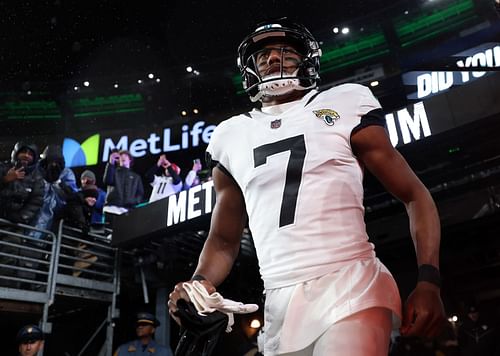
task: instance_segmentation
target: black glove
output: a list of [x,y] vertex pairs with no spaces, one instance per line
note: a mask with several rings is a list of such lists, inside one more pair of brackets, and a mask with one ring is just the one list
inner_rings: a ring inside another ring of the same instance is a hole
[[199,315],[193,304],[182,299],[178,299],[177,304],[178,310],[175,315],[181,319],[181,336],[175,352],[175,356],[210,356],[214,349],[221,334],[225,329],[228,323],[228,316],[222,312],[216,311],[205,316]]

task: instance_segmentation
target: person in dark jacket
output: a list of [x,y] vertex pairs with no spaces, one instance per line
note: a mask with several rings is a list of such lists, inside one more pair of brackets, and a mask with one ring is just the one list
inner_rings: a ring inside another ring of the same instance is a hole
[[107,192],[106,201],[104,209],[105,212],[118,214],[126,212],[129,209],[142,202],[144,193],[141,177],[130,169],[132,161],[132,157],[128,151],[123,150],[111,154],[109,163],[106,165],[103,182],[107,187]]
[[[10,162],[0,163],[0,218],[9,220],[15,223],[21,223],[34,226],[35,220],[42,207],[44,194],[44,182],[40,173],[35,169],[38,153],[35,145],[24,142],[17,142],[13,148]],[[22,248],[26,243],[18,234],[23,232],[21,228],[2,223],[2,229],[13,232],[0,235],[0,264],[11,266],[33,267],[28,265],[27,260],[20,259],[16,256],[22,255],[32,257],[29,250]],[[19,272],[9,267],[0,269],[0,275],[5,276],[30,277],[24,272]],[[3,281],[1,285],[12,287],[17,285],[11,281]]]
[[81,186],[81,190],[85,191],[87,187],[95,188],[97,191],[97,197],[93,197],[89,196],[85,198],[87,205],[93,207],[90,221],[91,225],[101,224],[104,222],[103,213],[103,208],[105,203],[106,197],[106,193],[100,188],[96,186],[96,177],[93,172],[89,170],[85,170],[80,176]]
[[44,189],[43,179],[40,173],[35,170],[38,154],[36,146],[33,144],[22,142],[17,142],[13,148],[10,162],[0,163],[0,217],[16,223],[31,224],[38,213],[43,203]]
[[497,323],[495,322],[494,313],[481,313],[475,302],[469,302],[466,308],[466,316],[463,321],[458,330],[458,343],[460,351],[460,355],[465,356],[488,356],[499,355],[499,348]]

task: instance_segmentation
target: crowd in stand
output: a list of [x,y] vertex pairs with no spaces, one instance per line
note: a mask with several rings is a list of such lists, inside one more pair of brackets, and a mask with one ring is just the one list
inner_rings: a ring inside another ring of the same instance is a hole
[[[54,226],[54,222],[62,218],[69,224],[88,232],[91,227],[97,228],[105,223],[105,214],[121,214],[146,201],[152,202],[166,197],[199,184],[203,181],[211,178],[207,175],[201,178],[202,165],[199,159],[194,160],[193,165],[183,181],[181,175],[181,168],[167,159],[166,155],[162,154],[157,161],[143,176],[132,169],[133,159],[129,152],[114,150],[111,154],[102,179],[103,186],[99,187],[95,173],[87,169],[80,175],[80,184],[78,184],[74,173],[70,168],[66,167],[61,147],[57,145],[48,145],[40,156],[36,145],[26,142],[17,142],[13,148],[10,161],[0,163],[0,218],[37,227],[44,230],[50,230]],[[143,181],[152,186],[152,191],[149,197],[145,197]],[[40,238],[42,234],[38,232],[32,232],[33,238]]]

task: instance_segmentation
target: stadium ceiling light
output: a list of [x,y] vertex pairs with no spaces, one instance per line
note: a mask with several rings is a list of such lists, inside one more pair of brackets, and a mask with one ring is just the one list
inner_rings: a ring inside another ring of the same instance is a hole
[[83,84],[85,87],[89,87],[90,84],[89,81],[84,81]]
[[372,81],[370,84],[371,87],[375,87],[379,85],[379,81]]
[[140,79],[138,80],[137,81],[138,84],[142,84],[142,80]]
[[78,86],[74,86],[73,90],[74,89],[76,91],[78,91],[79,87]]
[[193,68],[191,66],[187,66],[186,69],[186,71],[190,73],[193,72]]
[[31,95],[32,94],[31,90],[28,90],[27,93],[27,95]]
[[194,114],[198,114],[199,112],[200,111],[196,108],[194,108],[193,111]]
[[160,78],[156,78],[156,82],[159,83],[160,82]]
[[154,74],[153,73],[149,73],[148,76],[149,79],[153,79],[154,78]]
[[338,33],[339,32],[339,28],[338,27],[334,27],[333,29],[333,33]]
[[181,114],[182,116],[186,116],[187,115],[187,111],[183,110],[182,109]]
[[115,83],[114,86],[114,88],[118,88],[119,87],[118,83]]
[[349,29],[348,27],[343,27],[341,32],[343,33],[341,34],[348,34],[350,30]]

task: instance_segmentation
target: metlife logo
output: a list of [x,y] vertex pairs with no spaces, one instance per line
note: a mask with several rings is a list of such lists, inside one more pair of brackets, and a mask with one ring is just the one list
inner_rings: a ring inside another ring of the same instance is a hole
[[110,153],[113,149],[124,150],[128,150],[134,158],[138,158],[143,157],[149,154],[156,155],[165,152],[171,152],[185,150],[198,147],[201,143],[208,144],[212,133],[217,125],[205,125],[205,121],[197,121],[192,126],[186,125],[182,125],[181,130],[180,137],[174,137],[173,128],[164,128],[160,136],[154,132],[150,133],[144,137],[131,140],[128,135],[122,135],[116,139],[112,137],[108,137],[101,139],[101,134],[95,134],[84,140],[81,144],[73,138],[65,138],[63,142],[63,154],[68,167],[91,166],[99,163],[108,161]]
[[[192,126],[182,125],[180,135],[174,135],[172,128],[164,128],[160,134],[153,132],[148,134],[141,138],[132,139],[127,135],[123,135],[117,138],[109,137],[102,138],[102,134],[95,134],[87,138],[80,144],[72,138],[65,138],[63,144],[63,154],[68,167],[91,166],[103,162],[107,162],[113,149],[128,150],[134,158],[138,158],[150,155],[186,150],[208,144],[216,125],[208,125],[203,121],[197,121]],[[427,113],[423,102],[418,102],[410,106],[386,115],[387,126],[391,141],[394,146],[410,143],[431,135],[431,131]]]

